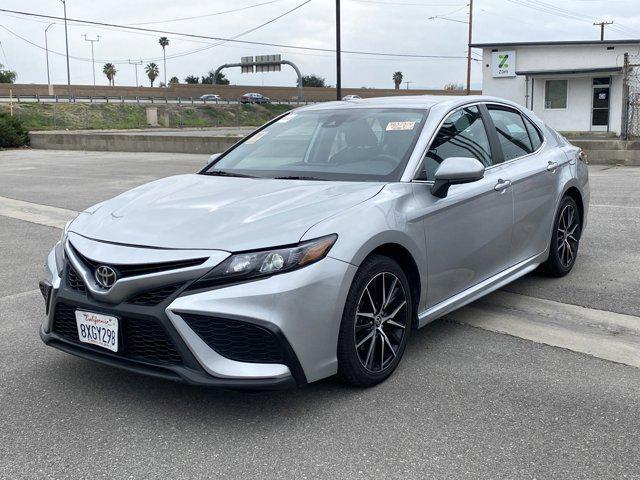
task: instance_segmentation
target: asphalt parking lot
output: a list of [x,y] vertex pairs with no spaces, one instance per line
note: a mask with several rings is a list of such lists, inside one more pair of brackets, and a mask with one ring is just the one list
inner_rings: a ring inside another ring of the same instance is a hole
[[[81,360],[44,346],[36,333],[45,313],[37,287],[43,259],[60,234],[59,229],[0,215],[0,286],[0,433],[0,478],[604,478],[640,478],[640,369],[447,321],[437,321],[415,334],[401,367],[390,380],[371,390],[350,389],[331,379],[292,391],[247,394],[203,389],[134,375]],[[640,317],[640,168],[591,167],[592,196],[590,218],[575,269],[568,278],[551,280],[534,273],[507,287],[513,293]],[[22,150],[0,152],[0,196],[77,211],[147,181],[174,174],[194,171],[206,163],[207,156]]]

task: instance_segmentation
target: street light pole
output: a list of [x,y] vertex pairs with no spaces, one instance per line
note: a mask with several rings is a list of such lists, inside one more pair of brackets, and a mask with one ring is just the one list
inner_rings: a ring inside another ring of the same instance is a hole
[[100,37],[99,35],[94,39],[89,39],[86,34],[83,34],[84,40],[90,42],[91,42],[91,52],[92,64],[93,82],[94,88],[96,85],[95,71],[94,56],[94,44],[95,42],[99,42]]
[[337,100],[341,100],[342,96],[341,85],[341,48],[340,15],[340,0],[336,0],[336,94]]
[[137,66],[143,64],[143,62],[140,58],[139,62],[132,62],[129,58],[128,62],[129,64],[134,65],[135,73],[135,86],[137,87],[139,86],[138,79]]
[[73,101],[72,96],[70,75],[69,54],[68,38],[67,21],[66,4],[66,0],[61,0],[63,5],[64,13],[65,36],[66,54],[67,77],[68,91],[68,101],[71,102]]
[[49,56],[48,45],[48,41],[47,32],[49,28],[55,24],[56,23],[51,23],[46,27],[44,31],[45,41],[46,61],[47,77],[48,90],[48,94],[51,95],[53,94],[52,89],[50,78]]

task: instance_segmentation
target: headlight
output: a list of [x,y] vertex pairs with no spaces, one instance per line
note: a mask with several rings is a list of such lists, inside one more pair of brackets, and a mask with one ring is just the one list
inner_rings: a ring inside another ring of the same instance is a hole
[[232,255],[196,282],[191,288],[203,288],[207,286],[212,286],[224,283],[236,282],[288,272],[305,266],[318,261],[325,257],[337,239],[337,235],[333,234],[313,240],[303,242],[295,246],[268,250],[239,253]]
[[63,269],[65,256],[64,249],[69,228],[73,220],[67,222],[62,232],[59,242],[55,246],[55,257],[57,270],[59,275],[61,274]]

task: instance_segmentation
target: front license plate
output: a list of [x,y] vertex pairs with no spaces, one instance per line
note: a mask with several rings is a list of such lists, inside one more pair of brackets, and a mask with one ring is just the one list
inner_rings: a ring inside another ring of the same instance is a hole
[[118,319],[116,317],[79,310],[75,310],[75,314],[79,338],[81,342],[95,345],[117,352],[118,348]]

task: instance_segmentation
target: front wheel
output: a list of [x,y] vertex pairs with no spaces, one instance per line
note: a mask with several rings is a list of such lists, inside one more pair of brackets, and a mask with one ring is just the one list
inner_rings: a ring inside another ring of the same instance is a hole
[[554,223],[548,260],[542,266],[544,271],[550,275],[556,277],[561,277],[567,275],[572,269],[575,263],[577,256],[582,227],[580,215],[577,204],[573,198],[566,196],[561,201],[559,207]]
[[383,381],[393,373],[402,358],[410,333],[413,308],[411,294],[406,276],[397,262],[385,256],[374,255],[363,262],[353,280],[344,309],[338,341],[338,375],[349,384],[362,387],[370,387]]

